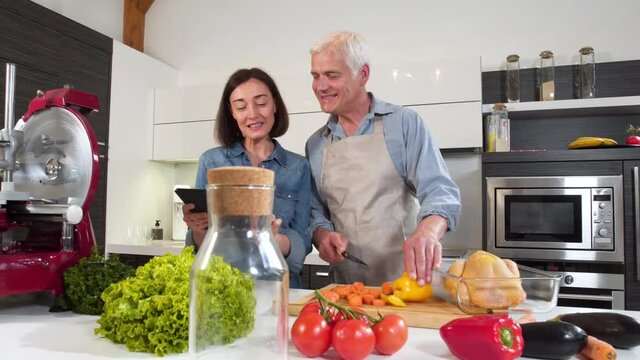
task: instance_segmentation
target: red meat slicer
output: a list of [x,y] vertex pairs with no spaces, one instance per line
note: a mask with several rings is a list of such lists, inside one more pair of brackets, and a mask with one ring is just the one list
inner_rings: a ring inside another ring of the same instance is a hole
[[0,168],[3,172],[0,194],[0,296],[20,293],[48,291],[58,299],[64,293],[63,272],[82,258],[89,256],[96,242],[88,210],[98,187],[99,171],[98,145],[93,131],[84,115],[99,108],[97,96],[65,88],[41,92],[30,102],[27,113],[14,125],[13,105],[14,97],[15,66],[7,63],[5,95],[5,127],[0,132]]

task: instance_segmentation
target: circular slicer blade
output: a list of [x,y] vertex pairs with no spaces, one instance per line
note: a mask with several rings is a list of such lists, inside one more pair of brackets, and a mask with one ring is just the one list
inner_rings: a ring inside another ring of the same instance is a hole
[[83,125],[74,113],[64,108],[56,107],[51,107],[34,114],[25,122],[20,119],[14,129],[23,131],[24,135],[23,145],[16,155],[16,159],[19,163],[19,169],[14,172],[13,178],[16,190],[29,193],[30,197],[38,199],[47,199],[60,204],[72,204],[82,206],[87,196],[91,182],[93,169],[92,165],[93,155],[89,137]]

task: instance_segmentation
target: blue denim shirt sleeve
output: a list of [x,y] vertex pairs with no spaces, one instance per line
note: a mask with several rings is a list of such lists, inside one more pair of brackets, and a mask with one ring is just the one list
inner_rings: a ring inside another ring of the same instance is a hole
[[[438,147],[422,118],[413,110],[379,101],[371,94],[372,102],[371,110],[357,130],[355,136],[373,133],[373,120],[376,115],[382,115],[385,139],[392,161],[398,173],[416,196],[420,203],[418,221],[427,216],[437,213],[448,221],[449,231],[457,228],[461,207],[459,188],[452,179]],[[326,124],[312,135],[306,143],[306,153],[310,163],[312,176],[311,222],[308,233],[312,234],[319,227],[334,230],[328,211],[319,191],[323,160],[323,150],[326,146],[328,137],[332,135],[337,142],[346,136],[337,123],[335,117],[331,116]]]

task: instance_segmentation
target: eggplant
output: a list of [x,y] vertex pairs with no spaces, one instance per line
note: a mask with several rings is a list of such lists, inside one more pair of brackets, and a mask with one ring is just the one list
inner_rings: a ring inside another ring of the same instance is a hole
[[586,346],[588,335],[584,330],[573,324],[560,321],[548,321],[544,322],[536,322],[521,324],[522,332],[524,343],[523,356],[526,357],[544,359],[567,359],[575,355],[579,352]]
[[640,345],[640,323],[630,316],[612,312],[595,312],[593,313],[573,313],[561,315],[556,318],[561,321],[571,323],[583,329],[589,335],[604,341],[616,348],[627,349]]

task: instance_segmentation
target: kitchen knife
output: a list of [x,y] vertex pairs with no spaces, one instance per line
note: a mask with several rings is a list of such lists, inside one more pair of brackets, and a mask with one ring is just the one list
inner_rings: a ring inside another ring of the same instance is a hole
[[364,266],[369,266],[364,261],[357,257],[352,255],[347,251],[346,250],[340,254],[342,255],[342,256],[348,260],[349,260]]

